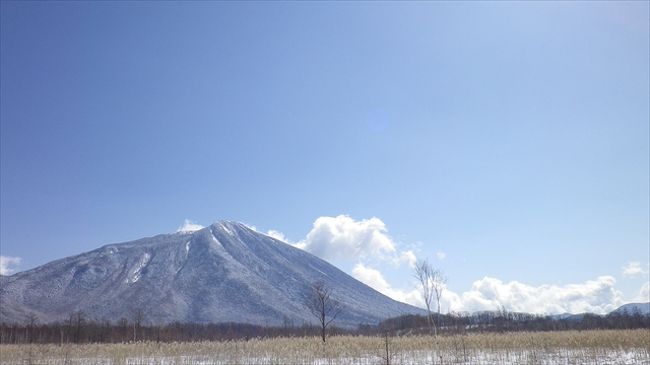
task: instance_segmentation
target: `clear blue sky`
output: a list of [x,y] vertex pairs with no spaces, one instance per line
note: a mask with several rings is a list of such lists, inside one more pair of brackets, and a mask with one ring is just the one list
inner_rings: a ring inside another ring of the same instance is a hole
[[[277,229],[296,242],[305,237],[318,217],[345,214],[357,220],[379,217],[398,246],[415,249],[419,258],[428,257],[448,273],[450,289],[460,293],[485,276],[537,286],[580,283],[610,274],[627,300],[633,298],[647,279],[649,239],[649,2],[428,2],[405,3],[189,2],[1,2],[1,172],[0,239],[2,256],[22,257],[19,271],[110,243],[173,231],[187,218],[205,225],[219,219],[241,220],[264,230]],[[386,268],[384,275],[396,288],[409,286],[409,272],[403,268]],[[621,267],[636,260],[647,273],[631,278],[622,276]],[[445,260],[435,259],[435,252],[445,252]]]

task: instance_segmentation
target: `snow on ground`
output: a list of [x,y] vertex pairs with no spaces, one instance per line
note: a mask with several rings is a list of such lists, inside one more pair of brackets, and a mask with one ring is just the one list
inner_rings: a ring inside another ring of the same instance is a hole
[[[470,351],[464,354],[461,350],[454,353],[438,353],[426,351],[413,351],[390,354],[390,364],[399,365],[444,364],[467,365],[489,365],[493,364],[508,365],[531,364],[556,365],[599,365],[603,364],[622,365],[650,364],[650,356],[647,349],[625,350],[620,350],[584,348],[586,349],[550,349],[546,351],[532,350],[492,351]],[[287,365],[373,365],[386,364],[385,358],[380,355],[372,354],[362,357],[321,358],[317,357],[305,359],[294,357],[261,356],[261,357],[225,355],[216,353],[209,356],[199,356],[185,355],[174,357],[131,357],[116,359],[99,358],[55,359],[40,359],[35,362],[44,365],[77,364],[115,365],[119,364],[132,365],[229,365],[235,364],[248,365],[282,364]],[[6,364],[1,359],[0,364]]]

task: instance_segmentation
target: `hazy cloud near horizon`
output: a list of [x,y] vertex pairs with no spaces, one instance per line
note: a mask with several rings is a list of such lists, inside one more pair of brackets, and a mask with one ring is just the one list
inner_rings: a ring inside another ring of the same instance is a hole
[[[610,276],[603,276],[581,283],[558,286],[554,285],[533,286],[515,281],[505,282],[497,278],[485,277],[474,282],[469,290],[459,293],[454,292],[445,287],[442,293],[441,302],[441,312],[471,312],[489,310],[499,310],[503,308],[509,311],[545,314],[578,313],[588,312],[602,314],[610,312],[624,303],[621,292],[615,288],[616,280]],[[393,299],[422,307],[424,306],[418,286],[414,283],[412,288],[404,290],[392,287],[386,280],[380,271],[359,263],[354,269],[352,274],[357,280],[361,281]],[[644,290],[647,294],[647,285]]]

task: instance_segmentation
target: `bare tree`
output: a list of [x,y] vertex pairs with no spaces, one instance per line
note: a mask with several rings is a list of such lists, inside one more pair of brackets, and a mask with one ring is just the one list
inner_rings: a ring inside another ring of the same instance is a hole
[[326,340],[326,329],[336,318],[340,313],[342,309],[342,305],[336,300],[332,298],[333,289],[331,288],[321,281],[318,281],[312,284],[310,292],[306,299],[305,304],[313,315],[318,319],[321,330],[321,337],[324,344]]
[[433,268],[433,266],[426,260],[417,263],[414,270],[415,270],[414,275],[421,285],[421,292],[427,311],[427,322],[433,335],[437,337],[437,327],[432,315],[431,307],[435,296],[436,301],[438,318],[440,317],[440,304],[441,296],[447,280],[441,271]]
[[388,332],[385,332],[384,335],[385,354],[386,354],[384,358],[383,356],[383,360],[385,360],[386,365],[390,365],[390,362],[392,355],[390,351],[389,341],[389,337]]
[[433,277],[431,283],[432,288],[436,297],[437,305],[437,314],[438,314],[437,318],[439,319],[441,314],[441,304],[440,304],[442,293],[445,287],[447,282],[447,278],[441,270],[437,269],[433,271]]
[[122,317],[118,322],[118,326],[120,330],[121,337],[121,341],[122,343],[127,342],[128,330],[128,321],[126,318]]
[[79,310],[80,311],[75,311],[70,314],[68,321],[68,326],[73,335],[73,343],[80,343],[82,339],[82,333],[84,329],[84,325],[86,324],[86,316],[83,311]]
[[27,316],[26,321],[26,326],[28,330],[28,336],[29,336],[28,340],[30,344],[33,343],[34,337],[34,331],[35,327],[38,318],[35,314],[31,313]]
[[136,333],[140,330],[141,325],[144,318],[144,311],[140,308],[136,308],[133,313],[133,342],[137,342],[137,337]]

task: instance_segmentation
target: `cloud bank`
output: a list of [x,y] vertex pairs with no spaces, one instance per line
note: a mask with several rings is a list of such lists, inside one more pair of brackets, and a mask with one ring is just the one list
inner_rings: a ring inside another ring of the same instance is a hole
[[[602,276],[580,283],[561,285],[543,285],[535,286],[516,281],[505,282],[497,278],[487,277],[474,281],[469,289],[458,293],[445,288],[441,300],[441,312],[471,312],[487,310],[498,310],[504,308],[510,311],[546,314],[577,313],[589,312],[596,313],[606,313],[623,304],[622,293],[615,288],[616,280],[613,276]],[[399,250],[398,246],[388,233],[388,229],[382,220],[375,217],[368,219],[356,220],[346,215],[341,215],[334,217],[321,217],[315,220],[311,229],[304,239],[292,244],[326,260],[343,259],[357,261],[351,273],[353,277],[380,292],[394,299],[421,307],[425,307],[415,280],[408,288],[395,288],[386,279],[381,271],[368,264],[373,259],[376,264],[390,263],[397,267],[404,263],[411,271],[417,261],[416,254],[411,250]],[[623,275],[628,276],[635,276],[646,273],[638,262],[631,262],[623,268]],[[647,301],[649,289],[647,283],[641,289],[637,297],[641,301]],[[266,234],[283,241],[289,242],[281,232],[271,230]],[[443,260],[447,257],[444,252],[438,251],[434,254],[438,260]]]
[[22,258],[18,257],[4,256],[0,256],[0,275],[10,275],[15,272],[15,267],[19,265],[22,261]]
[[[471,312],[487,310],[498,310],[505,307],[508,311],[548,314],[575,313],[591,312],[596,313],[606,313],[623,304],[622,293],[614,288],[616,281],[612,276],[601,276],[596,279],[577,284],[532,286],[516,281],[504,282],[496,278],[486,277],[474,282],[469,290],[458,294],[446,288],[442,291],[441,306],[441,312]],[[352,271],[353,277],[380,292],[394,299],[420,307],[424,304],[418,287],[414,284],[412,289],[404,290],[391,287],[380,271],[359,263]],[[646,285],[645,290],[646,298],[648,289]]]
[[615,289],[616,280],[611,276],[601,276],[596,279],[576,284],[531,286],[517,281],[505,282],[495,278],[485,277],[474,282],[470,290],[458,295],[450,292],[447,298],[448,303],[452,309],[469,311],[494,310],[504,307],[508,310],[520,312],[558,314],[559,313],[581,313],[585,312],[600,313],[606,313],[623,304],[621,292]]

